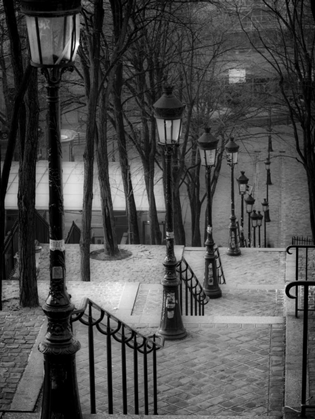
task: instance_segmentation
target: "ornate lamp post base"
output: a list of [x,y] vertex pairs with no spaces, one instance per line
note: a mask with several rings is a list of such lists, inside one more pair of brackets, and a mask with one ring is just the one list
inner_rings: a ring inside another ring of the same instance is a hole
[[214,299],[222,297],[222,292],[219,285],[218,280],[216,259],[214,253],[214,243],[212,237],[212,228],[208,225],[207,232],[207,239],[205,245],[206,245],[205,264],[205,273],[204,280],[203,289],[206,295],[210,297],[210,299]]
[[210,297],[210,299],[216,299],[222,297],[222,291],[219,286],[218,283],[217,285],[209,286],[206,289],[204,286],[204,291],[206,295]]
[[161,319],[159,328],[157,334],[167,340],[176,340],[185,338],[188,335],[183,325],[181,315],[179,303],[179,299],[178,286],[167,286],[163,285],[163,297]]
[[[164,279],[162,280],[163,292],[163,296],[160,326],[157,334],[167,340],[176,340],[185,338],[187,334],[182,322],[179,300],[179,287],[180,281],[177,277],[176,272],[176,258],[173,252],[173,244],[167,248],[168,253],[166,256],[164,261],[165,273]],[[168,238],[168,241],[172,242],[172,238]]]
[[[46,349],[42,348],[40,349],[44,354],[44,365],[45,375],[41,418],[82,418],[77,381],[75,363],[75,353],[79,347],[79,343],[74,343],[73,349],[65,349],[65,353],[61,354],[49,352],[45,353]],[[68,350],[74,354],[65,354]]]
[[233,256],[237,256],[241,255],[241,250],[239,244],[240,243],[239,238],[238,231],[236,225],[235,218],[231,217],[231,221],[229,229],[229,247],[227,253],[227,255]]

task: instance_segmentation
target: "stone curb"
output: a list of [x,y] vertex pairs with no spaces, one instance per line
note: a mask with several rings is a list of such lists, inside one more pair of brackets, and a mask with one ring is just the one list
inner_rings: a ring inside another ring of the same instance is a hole
[[[302,352],[302,337],[303,331],[301,318],[295,318],[295,300],[288,298],[285,294],[286,329],[286,343],[285,366],[285,386],[284,409],[284,418],[297,418],[297,412],[300,413],[301,395]],[[291,254],[286,254],[286,267],[285,286],[295,280],[295,257],[296,253],[293,249]]]

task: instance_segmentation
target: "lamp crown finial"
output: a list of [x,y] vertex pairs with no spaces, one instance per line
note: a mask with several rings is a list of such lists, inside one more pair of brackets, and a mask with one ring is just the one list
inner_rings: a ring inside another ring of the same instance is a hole
[[172,95],[174,87],[167,83],[166,83],[163,88],[164,93],[167,95]]

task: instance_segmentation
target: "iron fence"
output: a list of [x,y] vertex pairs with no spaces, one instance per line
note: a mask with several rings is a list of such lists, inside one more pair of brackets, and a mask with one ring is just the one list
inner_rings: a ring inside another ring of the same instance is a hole
[[219,280],[219,284],[226,284],[225,277],[223,269],[223,267],[220,255],[219,249],[217,245],[215,245],[214,248],[214,254],[216,259],[217,275],[217,276]]
[[[287,296],[292,299],[296,299],[296,306],[299,299],[298,298],[297,291],[299,287],[303,287],[303,308],[300,310],[303,310],[303,327],[302,350],[302,372],[301,395],[301,418],[306,418],[306,409],[314,409],[315,405],[307,405],[307,401],[308,363],[308,334],[309,308],[310,294],[312,294],[312,290],[309,294],[311,286],[314,290],[315,281],[297,281],[299,280],[287,284],[285,291]],[[296,292],[294,296],[291,293],[291,289],[294,288]]]
[[179,288],[180,309],[183,315],[198,316],[204,316],[204,306],[209,302],[209,298],[204,292],[203,288],[193,271],[187,262],[183,257],[177,264],[177,268],[176,269],[179,274],[181,280]]
[[[157,416],[157,350],[163,346],[163,340],[154,336],[146,337],[124,323],[89,299],[85,299],[83,309],[75,310],[72,316],[72,325],[78,321],[88,328],[88,334],[83,334],[83,341],[86,336],[86,342],[80,341],[82,346],[86,345],[88,349],[88,367],[89,385],[85,384],[89,394],[89,403],[91,415],[98,411],[113,414],[129,414],[132,410],[135,415],[143,414],[148,415],[150,411]],[[86,368],[83,361],[82,372],[78,366],[78,372],[83,379]],[[84,382],[81,378],[78,386],[84,390]],[[99,404],[96,408],[96,399],[98,395]],[[78,352],[77,357],[86,352]]]
[[293,236],[292,239],[292,245],[315,245],[313,239],[309,237],[297,236]]
[[[297,318],[300,311],[303,311],[302,301],[303,297],[300,292],[297,281],[307,281],[310,276],[310,269],[314,268],[314,272],[311,272],[311,276],[314,277],[315,273],[314,258],[310,258],[310,252],[315,251],[315,245],[291,245],[286,248],[286,252],[290,255],[292,255],[291,249],[295,249],[295,275],[296,287],[295,285],[296,292],[295,317]],[[315,307],[308,310],[315,311]]]

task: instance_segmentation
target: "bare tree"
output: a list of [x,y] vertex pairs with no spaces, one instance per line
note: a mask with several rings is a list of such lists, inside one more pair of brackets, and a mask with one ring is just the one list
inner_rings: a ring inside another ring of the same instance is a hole
[[[38,306],[38,297],[36,277],[35,254],[34,216],[35,212],[35,190],[37,147],[38,110],[36,70],[29,66],[24,70],[22,61],[23,57],[22,48],[16,18],[15,4],[11,1],[3,0],[3,3],[10,48],[10,56],[13,72],[14,85],[17,92],[12,109],[9,100],[5,101],[9,107],[7,111],[10,121],[8,144],[1,179],[1,202],[0,206],[1,220],[0,240],[2,252],[4,239],[5,208],[4,203],[10,170],[17,138],[19,134],[20,146],[20,161],[18,198],[19,216],[19,234],[20,302],[21,306]],[[24,95],[30,83],[27,99],[27,109],[24,100]],[[5,94],[9,85],[4,85]],[[2,70],[4,70],[5,62],[2,62]]]
[[259,5],[249,8],[239,8],[234,6],[243,30],[255,51],[262,57],[271,76],[278,81],[277,90],[269,93],[276,99],[278,108],[283,107],[287,109],[292,126],[295,141],[295,145],[300,161],[306,172],[308,184],[310,211],[310,219],[313,238],[315,240],[315,187],[314,183],[315,175],[314,130],[315,129],[314,106],[315,42],[315,33],[314,18],[310,7],[314,8],[313,2],[303,0],[296,2],[286,0],[282,2],[271,2],[262,0]]

